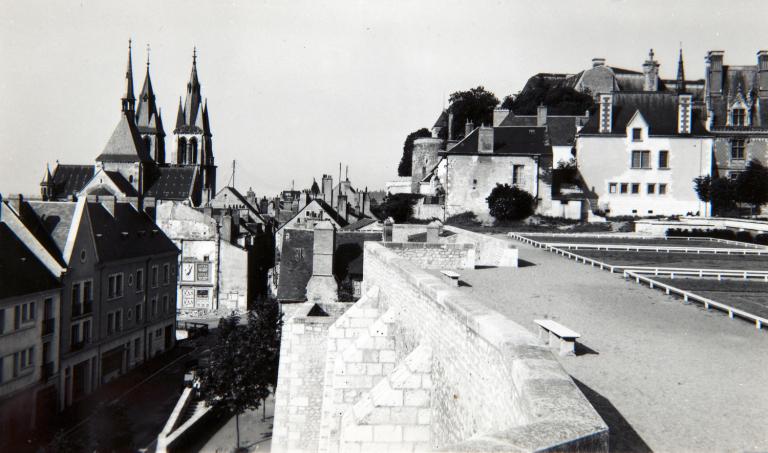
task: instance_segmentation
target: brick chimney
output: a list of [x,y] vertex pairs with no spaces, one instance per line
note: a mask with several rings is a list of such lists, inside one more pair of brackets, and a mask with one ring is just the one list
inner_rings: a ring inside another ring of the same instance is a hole
[[547,107],[544,105],[539,105],[537,108],[537,125],[538,127],[542,127],[546,126],[547,122]]
[[472,131],[474,128],[474,124],[467,119],[467,121],[465,124],[465,131],[464,135],[465,137],[469,135]]
[[481,126],[478,130],[478,154],[492,154],[494,146],[494,131],[493,127]]
[[692,94],[678,94],[678,134],[691,134],[692,112]]
[[612,133],[612,106],[613,96],[611,93],[599,94],[599,133]]
[[322,188],[323,200],[330,205],[334,204],[333,203],[332,197],[333,183],[333,179],[331,175],[326,175],[324,174],[322,178]]
[[759,97],[768,96],[768,50],[760,50],[757,54],[757,60],[759,83]]
[[654,54],[653,49],[650,49],[648,59],[644,62],[643,66],[644,80],[644,84],[643,91],[650,91],[654,92],[658,91],[658,80],[659,64],[654,58]]
[[707,94],[714,95],[722,95],[723,77],[723,67],[724,51],[713,50],[715,51],[709,51],[706,58],[706,67],[705,72],[706,80]]

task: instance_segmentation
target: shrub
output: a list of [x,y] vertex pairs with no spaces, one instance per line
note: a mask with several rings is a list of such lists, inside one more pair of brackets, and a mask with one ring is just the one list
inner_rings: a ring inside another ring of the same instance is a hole
[[754,237],[753,242],[757,244],[764,245],[768,245],[768,234],[762,233],[764,234],[759,234]]
[[450,216],[447,218],[445,223],[451,225],[458,225],[456,226],[468,225],[470,226],[479,225],[481,222],[477,219],[476,214],[470,211],[466,211],[461,213]]
[[421,196],[421,195],[406,193],[402,193],[398,194],[389,194],[382,203],[378,205],[379,215],[384,218],[391,217],[397,223],[401,223],[405,222],[411,218],[413,214],[413,207]]
[[488,197],[486,198],[491,216],[500,221],[515,220],[521,220],[526,218],[533,214],[534,206],[534,199],[531,194],[521,189],[505,184],[497,184]]
[[740,231],[736,233],[736,235],[735,239],[738,241],[752,243],[753,241],[752,235],[748,232],[744,231]]

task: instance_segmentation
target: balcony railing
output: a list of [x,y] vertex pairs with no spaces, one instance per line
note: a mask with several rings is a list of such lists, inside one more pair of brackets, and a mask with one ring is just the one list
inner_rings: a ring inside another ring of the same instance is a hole
[[41,335],[44,336],[50,335],[54,333],[55,329],[55,318],[52,318],[48,319],[44,319],[42,323],[42,331]]

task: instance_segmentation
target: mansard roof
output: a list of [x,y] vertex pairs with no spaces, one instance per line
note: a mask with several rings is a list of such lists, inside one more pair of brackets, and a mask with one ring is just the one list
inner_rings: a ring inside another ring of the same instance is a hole
[[[612,121],[612,134],[625,135],[627,126],[638,111],[649,125],[649,135],[664,136],[673,136],[678,135],[678,97],[676,93],[664,92],[618,92],[613,94]],[[697,136],[708,135],[702,115],[696,108],[692,110],[692,134]],[[599,135],[599,115],[592,115],[580,132],[580,135]]]
[[139,134],[137,127],[129,114],[121,114],[119,121],[102,153],[96,159],[96,161],[103,162],[120,162],[124,163],[137,162],[153,162],[146,147]]
[[70,165],[58,164],[54,170],[53,177],[53,199],[60,199],[68,198],[79,193],[86,184],[93,178],[95,171],[94,165]]
[[55,289],[61,286],[60,282],[8,226],[4,222],[0,222],[0,250],[4,251],[0,255],[0,299],[15,297]]

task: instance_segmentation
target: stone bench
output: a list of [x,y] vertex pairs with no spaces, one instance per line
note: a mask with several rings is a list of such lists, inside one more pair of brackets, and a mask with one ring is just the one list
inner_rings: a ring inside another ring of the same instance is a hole
[[459,286],[459,280],[460,274],[456,272],[448,270],[442,270],[440,271],[443,276],[444,277],[450,281],[453,286]]
[[559,340],[559,354],[562,356],[575,355],[575,345],[576,339],[580,337],[580,334],[552,320],[544,319],[546,320],[533,320],[539,327],[539,339],[545,340],[544,336],[546,335],[546,340],[550,348],[558,347],[557,340]]

